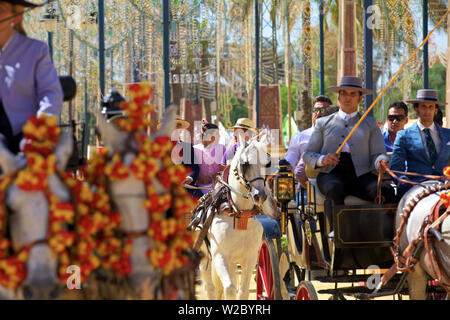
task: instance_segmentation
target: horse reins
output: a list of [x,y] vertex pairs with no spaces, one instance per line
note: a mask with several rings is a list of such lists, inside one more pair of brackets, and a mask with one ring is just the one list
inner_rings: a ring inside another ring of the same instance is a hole
[[[439,237],[439,232],[435,228],[441,224],[447,217],[449,213],[448,209],[443,215],[439,216],[439,209],[442,203],[438,201],[433,208],[432,213],[425,218],[418,233],[418,237],[409,243],[407,247],[400,254],[400,242],[403,232],[411,213],[419,201],[432,194],[450,189],[450,183],[438,185],[424,185],[425,189],[408,202],[400,215],[402,219],[399,226],[396,231],[396,234],[393,241],[394,243],[390,249],[394,259],[394,263],[388,271],[382,276],[380,284],[384,285],[399,271],[404,272],[413,273],[415,264],[418,262],[421,250],[425,247],[427,253],[431,264],[435,279],[434,280],[448,292],[450,292],[450,281],[448,276],[440,264],[433,250],[429,244],[430,237],[428,232],[431,232],[440,242],[443,238]],[[447,284],[442,282],[443,277]]]
[[393,178],[403,183],[414,185],[419,185],[425,188],[430,186],[420,182],[415,182],[407,179],[399,178],[396,174],[401,174],[406,175],[424,177],[422,178],[440,181],[445,181],[444,177],[436,175],[428,175],[411,172],[404,172],[395,170],[391,170],[385,163],[380,161],[380,165],[378,177],[377,192],[377,197],[374,201],[378,204],[382,204],[384,202],[383,199],[384,198],[381,194],[381,190],[382,180],[385,173],[386,172]]

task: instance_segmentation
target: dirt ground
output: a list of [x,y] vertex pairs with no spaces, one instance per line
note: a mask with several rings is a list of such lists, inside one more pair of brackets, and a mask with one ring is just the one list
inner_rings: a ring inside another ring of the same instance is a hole
[[[328,283],[324,283],[317,281],[312,281],[312,282],[317,294],[318,300],[328,300],[333,296],[329,294],[320,294],[316,291],[322,290],[329,289],[334,289],[336,285]],[[256,300],[256,269],[253,274],[250,286],[249,300]],[[202,288],[201,284],[196,285],[196,298],[199,300],[206,300],[207,298]],[[390,296],[379,298],[375,300],[394,300],[394,297]],[[338,288],[343,287],[347,287],[351,286],[351,283],[341,283],[343,284],[338,284]],[[356,299],[350,296],[345,296],[345,299],[350,300],[354,300]],[[408,300],[408,296],[402,296],[401,298],[404,300]],[[354,286],[361,285],[354,282]],[[238,279],[240,279],[240,275],[238,271]],[[395,300],[399,299],[396,295]]]

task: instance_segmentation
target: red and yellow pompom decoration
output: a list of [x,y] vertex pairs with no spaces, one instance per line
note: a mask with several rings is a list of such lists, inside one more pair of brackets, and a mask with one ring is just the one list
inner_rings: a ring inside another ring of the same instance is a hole
[[[440,199],[444,204],[446,208],[448,208],[450,204],[450,192],[445,192],[447,193],[441,193],[440,195]],[[446,166],[443,170],[443,173],[447,180],[450,180],[450,166]]]
[[53,153],[54,148],[59,139],[60,132],[61,130],[58,124],[58,118],[55,116],[48,116],[42,113],[39,117],[31,116],[23,128],[24,138],[27,139],[23,150],[25,154],[33,153],[37,153],[43,156],[47,156]]
[[[131,175],[140,180],[144,181],[146,188],[146,198],[142,203],[149,215],[148,235],[153,241],[152,249],[146,252],[151,263],[166,275],[176,269],[184,266],[188,261],[183,251],[193,245],[193,233],[187,231],[185,216],[195,208],[195,201],[181,185],[190,171],[182,165],[175,165],[171,159],[171,152],[175,142],[171,141],[169,137],[158,137],[153,140],[142,132],[148,124],[148,114],[153,112],[153,106],[146,104],[153,92],[151,88],[144,84],[134,84],[129,88],[133,102],[123,103],[122,107],[127,113],[128,117],[117,124],[131,135],[138,145],[138,152],[130,165],[126,166],[123,162],[122,156],[118,153],[108,156],[109,150],[106,148],[93,155],[86,170],[87,181],[97,186],[98,191],[106,190],[106,176],[112,181],[125,179]],[[102,265],[116,270],[120,274],[129,274],[131,267],[129,263],[129,256],[131,252],[132,241],[128,240],[124,243],[109,236],[100,246],[102,255],[109,253],[109,258],[102,261]],[[152,181],[154,179],[158,179],[159,183],[167,189],[167,193],[158,195]]]
[[8,289],[13,290],[19,287],[21,283],[25,280],[27,273],[25,265],[29,254],[29,247],[24,247],[17,254],[10,255],[11,245],[10,239],[4,238],[6,231],[6,219],[7,211],[4,203],[5,191],[12,181],[14,177],[10,176],[5,176],[0,179],[0,285]]
[[153,93],[153,88],[148,85],[140,84],[134,84],[129,86],[129,90],[132,101],[130,102],[121,102],[121,109],[125,111],[127,116],[126,118],[118,119],[116,123],[123,130],[128,132],[144,130],[150,125],[150,121],[148,115],[154,111],[154,107],[152,104],[148,104],[147,101],[152,97]]
[[26,142],[23,150],[26,157],[27,166],[18,172],[16,176],[3,177],[0,183],[0,229],[2,233],[0,237],[0,284],[10,289],[18,288],[26,276],[26,263],[32,244],[29,244],[12,256],[8,256],[11,244],[9,239],[3,238],[6,226],[4,222],[7,213],[4,207],[4,200],[5,191],[10,184],[15,184],[20,189],[26,192],[44,192],[49,205],[49,216],[47,236],[48,244],[58,258],[59,264],[59,276],[64,282],[68,275],[65,270],[70,264],[69,248],[74,244],[75,234],[67,230],[67,224],[73,224],[74,210],[72,203],[62,202],[51,192],[48,182],[48,177],[56,172],[56,159],[53,154],[54,148],[59,138],[60,130],[56,116],[47,116],[43,114],[38,117],[32,116],[23,128],[24,135]]

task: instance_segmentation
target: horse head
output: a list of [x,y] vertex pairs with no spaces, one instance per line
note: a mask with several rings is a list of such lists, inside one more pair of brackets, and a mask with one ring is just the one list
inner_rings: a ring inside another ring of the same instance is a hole
[[271,166],[271,158],[267,151],[268,141],[268,129],[263,129],[258,135],[253,137],[247,143],[243,137],[239,135],[239,146],[233,159],[230,166],[230,185],[240,190],[242,194],[247,195],[248,199],[236,193],[232,192],[232,198],[240,210],[250,210],[254,207],[259,207],[266,215],[275,216],[274,202],[269,189],[267,188],[265,176],[266,174],[265,170]]
[[[154,243],[149,235],[149,231],[152,223],[149,212],[150,199],[148,199],[148,191],[150,187],[157,199],[163,199],[172,192],[166,181],[154,174],[152,178],[137,177],[130,168],[135,165],[136,161],[143,161],[150,160],[151,156],[138,153],[144,140],[152,144],[160,138],[169,136],[175,128],[176,107],[172,106],[165,110],[162,120],[162,124],[156,134],[149,136],[143,131],[138,132],[134,130],[127,132],[122,132],[111,123],[107,122],[97,109],[96,114],[98,121],[98,127],[106,145],[109,149],[109,157],[121,157],[120,161],[131,173],[119,179],[109,179],[109,189],[111,201],[121,214],[121,223],[120,227],[126,239],[132,240],[130,259],[131,270],[127,278],[133,296],[140,296],[144,292],[150,292],[151,296],[162,277],[161,271],[153,265],[148,252],[154,248]],[[153,157],[154,166],[160,168],[164,166],[162,158]],[[172,144],[169,140],[171,149]]]
[[[3,189],[2,203],[7,219],[12,248],[19,260],[23,259],[25,269],[20,283],[16,283],[25,299],[57,299],[62,291],[62,284],[58,277],[59,273],[60,262],[49,244],[50,197],[60,202],[71,202],[71,193],[56,172],[49,173],[46,177],[38,176],[28,178],[32,169],[36,163],[36,159],[40,161],[47,161],[45,165],[51,166],[48,159],[37,154],[37,158],[32,158],[28,154],[15,156],[0,142],[0,165],[3,170],[3,179],[10,179],[6,189]],[[56,160],[56,170],[64,171],[72,151],[72,135],[70,131],[66,131],[61,134],[59,141],[54,150],[53,154]],[[44,180],[43,188],[35,187]]]

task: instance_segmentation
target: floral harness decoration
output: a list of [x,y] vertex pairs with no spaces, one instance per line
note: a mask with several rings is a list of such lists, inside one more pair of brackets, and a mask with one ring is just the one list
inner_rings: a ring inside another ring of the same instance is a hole
[[[59,171],[56,167],[56,159],[53,152],[60,135],[57,117],[43,114],[38,117],[32,116],[23,128],[24,135],[26,142],[23,151],[25,155],[27,164],[25,168],[17,172],[0,178],[0,285],[11,290],[17,289],[25,279],[27,275],[26,264],[32,246],[38,243],[45,242],[49,245],[59,264],[58,271],[58,276],[63,283],[68,279],[67,268],[70,264],[76,264],[82,267],[82,278],[85,279],[92,270],[99,266],[99,261],[93,253],[94,246],[92,241],[93,235],[101,229],[106,229],[106,224],[102,226],[98,218],[103,221],[105,216],[99,216],[98,205],[93,201],[93,196],[87,184],[72,178],[71,174]],[[5,203],[5,193],[10,184],[15,184],[21,190],[27,192],[44,192],[49,205],[48,225],[46,239],[35,241],[26,245],[14,253],[11,246],[11,240],[5,237],[8,227],[6,222],[8,214]],[[62,202],[50,190],[48,178],[53,174],[57,174],[71,191],[73,200],[69,202]],[[74,226],[73,231],[69,230],[68,225]]]
[[[146,197],[142,204],[146,209],[149,215],[149,224],[146,233],[152,240],[153,248],[146,253],[152,265],[160,269],[164,275],[168,275],[173,271],[188,265],[189,260],[184,253],[193,243],[193,233],[186,230],[187,225],[185,218],[195,207],[195,201],[181,185],[190,171],[182,165],[175,165],[171,159],[171,153],[174,143],[166,136],[160,136],[152,140],[144,131],[150,123],[148,115],[154,111],[154,106],[146,103],[151,97],[154,91],[146,84],[134,84],[129,87],[129,91],[132,98],[132,102],[122,102],[121,107],[127,114],[126,118],[118,119],[116,123],[122,130],[128,132],[130,139],[134,138],[138,146],[137,154],[129,167],[122,162],[122,154],[118,152],[111,155],[108,147],[93,153],[86,171],[86,178],[91,185],[96,186],[97,195],[103,199],[108,199],[108,181],[123,180],[131,174],[145,183],[146,191]],[[102,267],[115,269],[119,274],[126,275],[131,272],[129,257],[132,245],[132,237],[124,236],[108,237],[103,251],[115,252],[121,258],[117,262],[115,257],[103,259]],[[166,194],[158,195],[152,183],[152,178],[157,178],[164,187],[169,190]],[[109,212],[110,208],[109,203],[104,206]],[[161,160],[161,166],[157,160]]]

